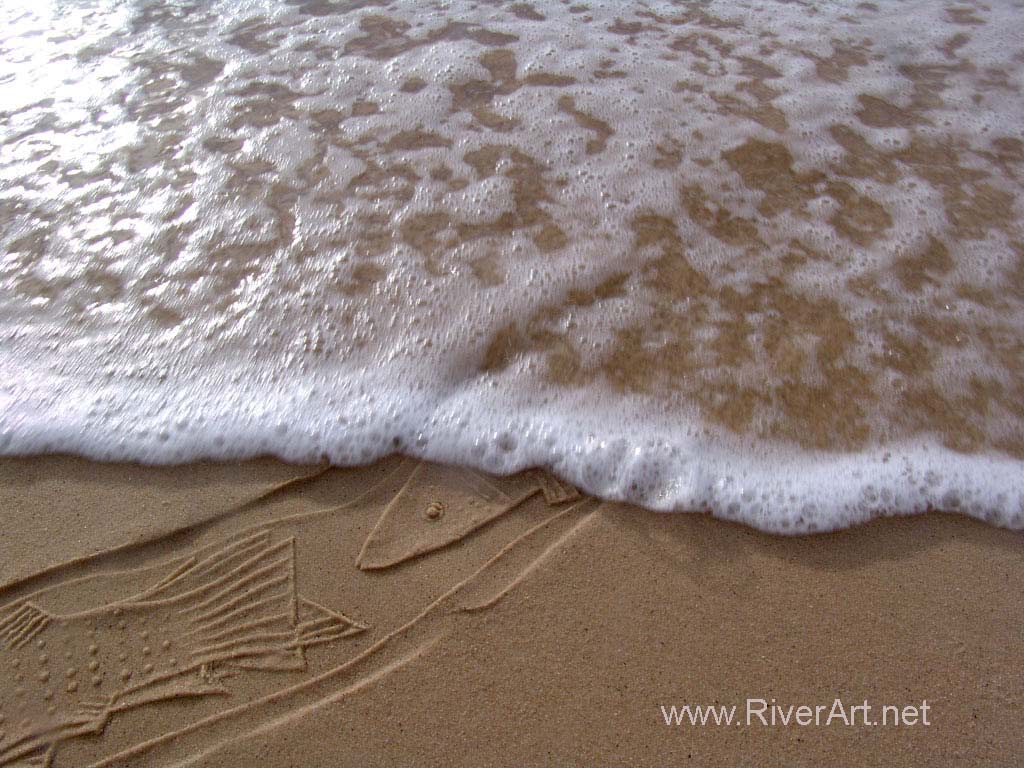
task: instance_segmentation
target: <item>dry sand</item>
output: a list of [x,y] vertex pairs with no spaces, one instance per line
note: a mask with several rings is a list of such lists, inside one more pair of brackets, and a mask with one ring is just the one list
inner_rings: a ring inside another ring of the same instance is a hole
[[[538,472],[502,479],[396,457],[359,469],[299,468],[269,460],[163,468],[97,464],[64,456],[0,461],[0,496],[5,522],[0,552],[0,732],[0,766],[49,755],[55,766],[634,765],[638,766],[1013,765],[1024,749],[1021,722],[1024,603],[1020,599],[1024,538],[968,519],[941,514],[881,521],[837,534],[781,539],[699,515],[664,515],[584,498]],[[783,705],[830,705],[837,696],[847,705],[929,704],[929,726],[880,727],[856,726],[666,726],[660,705],[736,704],[741,721],[747,698],[775,699]],[[42,732],[46,724],[64,729],[60,738]]]

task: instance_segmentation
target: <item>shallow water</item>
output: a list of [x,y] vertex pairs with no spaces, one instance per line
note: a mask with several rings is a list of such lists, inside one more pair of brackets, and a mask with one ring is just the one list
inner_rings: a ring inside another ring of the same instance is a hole
[[1020,191],[1024,164],[1024,3],[911,2],[409,3],[378,0],[230,2],[5,2],[0,13],[0,377],[0,451],[11,454],[70,450],[97,458],[171,462],[272,453],[291,460],[362,463],[396,450],[503,472],[540,463],[593,493],[666,510],[705,509],[770,530],[799,532],[839,527],[871,516],[940,507],[1024,527],[1024,232]]

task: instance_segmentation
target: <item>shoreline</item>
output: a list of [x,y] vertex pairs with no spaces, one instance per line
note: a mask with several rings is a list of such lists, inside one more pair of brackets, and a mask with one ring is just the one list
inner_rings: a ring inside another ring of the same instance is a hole
[[[73,607],[122,605],[129,618],[126,632],[178,632],[178,617],[160,622],[131,600],[142,586],[185,580],[206,561],[223,577],[232,548],[261,536],[268,552],[289,552],[290,584],[299,606],[337,627],[325,635],[302,635],[301,665],[264,664],[260,672],[219,662],[211,665],[222,693],[209,697],[180,691],[110,713],[98,734],[59,743],[53,765],[218,765],[364,764],[368,753],[389,764],[443,764],[454,759],[492,765],[594,762],[654,765],[691,758],[707,765],[739,765],[751,748],[791,765],[815,765],[828,758],[879,766],[905,750],[914,750],[915,765],[994,764],[1024,748],[1018,725],[1024,686],[1017,673],[1024,658],[1018,634],[1024,612],[1013,586],[1024,574],[1024,537],[962,516],[940,513],[880,519],[843,531],[799,537],[769,535],[703,514],[660,514],[544,488],[548,480],[532,472],[505,479],[395,456],[363,468],[301,468],[270,460],[161,467],[105,465],[63,456],[0,460],[5,529],[0,614],[26,601],[53,618],[52,627]],[[927,706],[930,723],[889,727],[846,725],[665,725],[661,707],[730,705],[743,714],[750,699],[772,707],[827,706]],[[161,662],[159,652],[144,656],[110,626],[126,652],[126,665]],[[71,654],[79,636],[68,629],[63,640]],[[133,670],[132,682],[146,690],[146,672]]]

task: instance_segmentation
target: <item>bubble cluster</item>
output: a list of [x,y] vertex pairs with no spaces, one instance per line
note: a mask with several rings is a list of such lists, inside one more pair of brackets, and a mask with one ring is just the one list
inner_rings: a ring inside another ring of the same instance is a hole
[[96,458],[167,462],[273,454],[294,461],[368,462],[395,451],[502,472],[543,465],[592,493],[664,510],[703,510],[786,534],[831,529],[877,516],[941,508],[1016,527],[1024,526],[1024,296],[1022,17],[1010,1],[974,7],[932,2],[807,5],[799,2],[509,3],[209,3],[177,9],[102,0],[79,9],[10,2],[0,8],[0,45],[9,66],[0,95],[0,453],[71,451]]

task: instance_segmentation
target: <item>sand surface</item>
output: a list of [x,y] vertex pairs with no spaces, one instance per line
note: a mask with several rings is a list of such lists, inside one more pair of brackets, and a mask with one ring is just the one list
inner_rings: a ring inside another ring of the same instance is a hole
[[[503,479],[397,457],[358,469],[295,467],[269,460],[162,468],[96,464],[64,456],[0,461],[5,530],[0,555],[0,714],[0,765],[49,755],[54,766],[545,765],[1010,765],[1024,749],[1021,722],[1024,605],[1019,596],[1024,541],[1018,534],[945,514],[883,520],[841,533],[797,538],[773,537],[701,515],[663,515],[590,499],[538,472]],[[832,705],[837,696],[846,705],[929,705],[929,726],[797,725],[667,726],[660,706],[737,704],[741,721],[749,698],[788,705]]]

